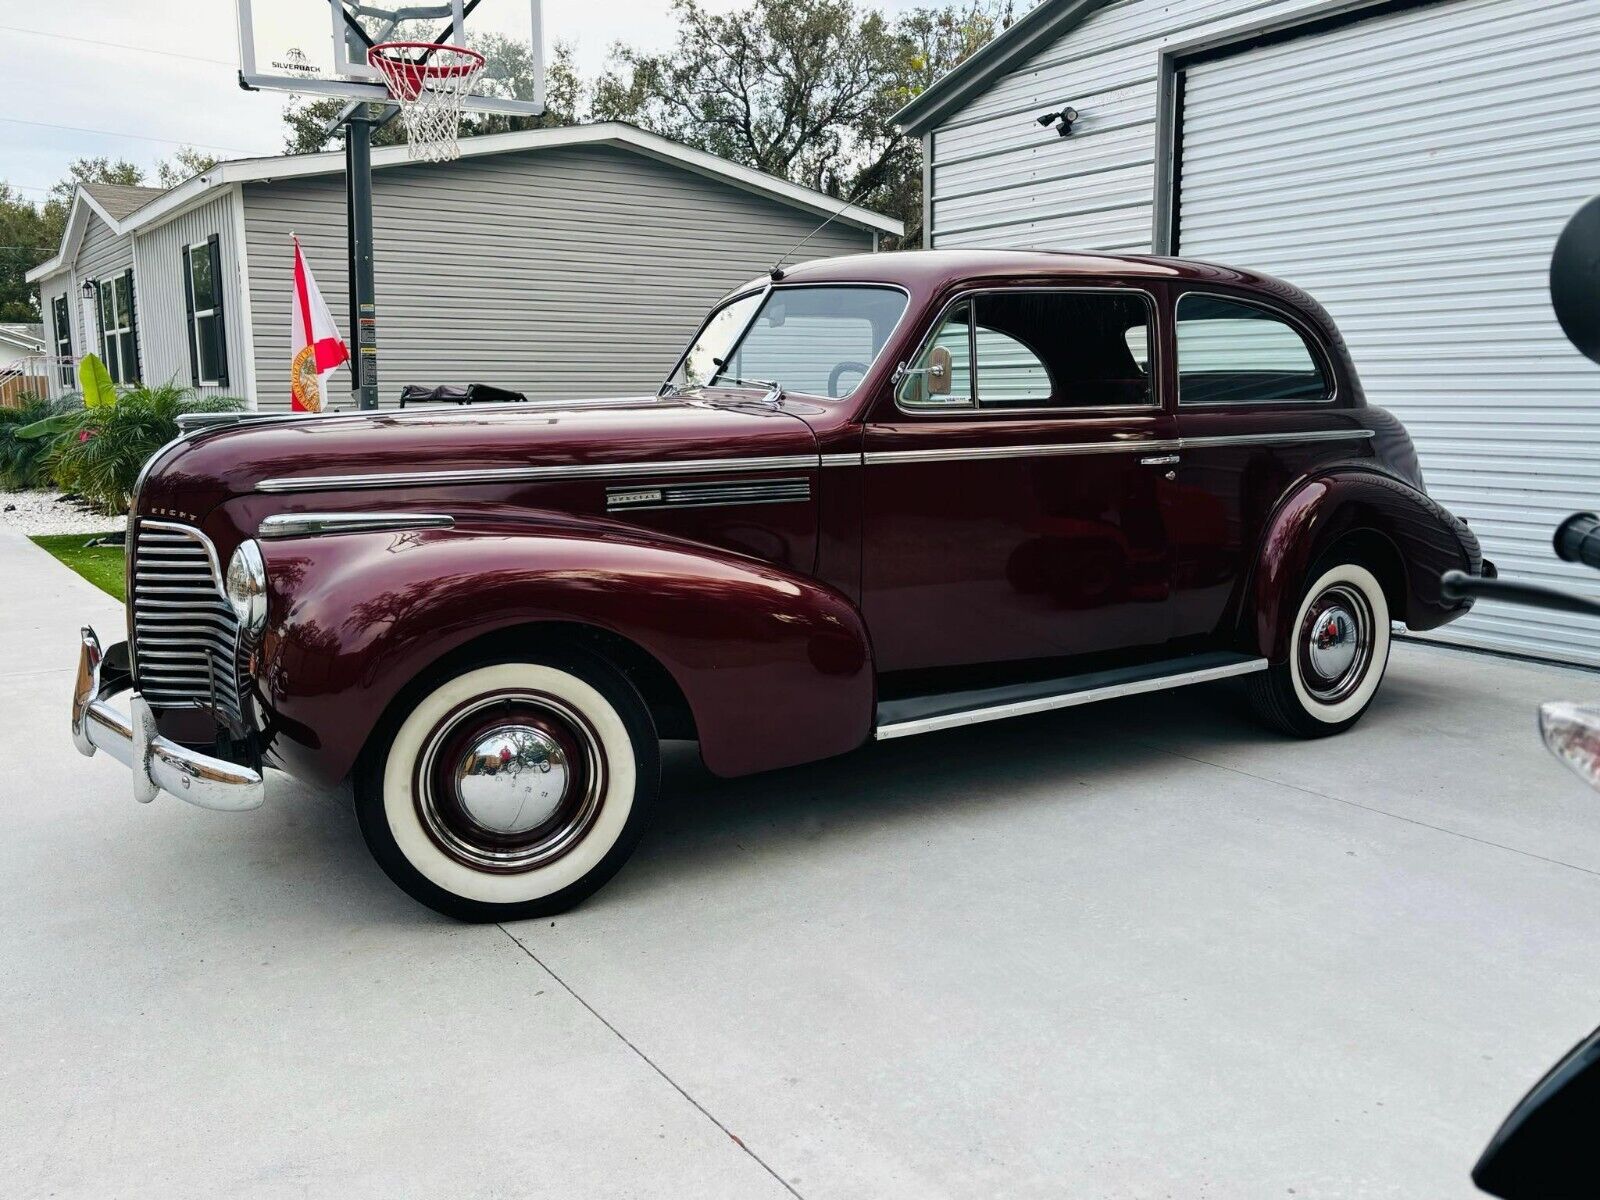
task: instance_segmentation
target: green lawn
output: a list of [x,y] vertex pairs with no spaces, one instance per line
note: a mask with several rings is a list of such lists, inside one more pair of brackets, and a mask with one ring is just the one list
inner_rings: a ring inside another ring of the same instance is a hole
[[35,536],[30,539],[83,577],[120,601],[125,599],[124,550],[121,546],[89,547],[85,544],[104,534],[69,534],[60,535]]

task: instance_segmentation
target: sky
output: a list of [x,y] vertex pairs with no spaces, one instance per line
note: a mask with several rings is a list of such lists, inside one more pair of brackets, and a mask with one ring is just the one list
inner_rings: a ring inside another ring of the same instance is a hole
[[[0,177],[37,203],[76,158],[104,155],[131,160],[153,175],[154,164],[186,143],[221,158],[282,152],[281,94],[243,91],[237,85],[238,54],[234,0],[0,0],[0,45],[6,46],[7,101],[0,113]],[[669,46],[673,28],[666,0],[545,0],[545,40],[572,42],[584,73],[591,76],[603,66],[611,44],[619,40],[650,49]],[[892,14],[914,6],[917,0],[861,0]],[[325,0],[254,0],[255,4],[303,5],[325,13]],[[723,11],[741,7],[741,0],[701,0],[706,8]],[[493,0],[497,7],[516,0]]]

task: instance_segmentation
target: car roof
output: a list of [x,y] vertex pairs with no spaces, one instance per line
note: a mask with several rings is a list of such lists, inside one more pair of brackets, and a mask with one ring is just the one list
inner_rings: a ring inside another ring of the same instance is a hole
[[782,269],[784,283],[881,282],[919,290],[967,279],[1013,276],[1034,278],[1121,277],[1132,279],[1171,279],[1239,285],[1281,295],[1291,286],[1266,274],[1198,260],[1159,256],[1070,251],[957,249],[951,250],[917,250],[843,256],[809,261]]

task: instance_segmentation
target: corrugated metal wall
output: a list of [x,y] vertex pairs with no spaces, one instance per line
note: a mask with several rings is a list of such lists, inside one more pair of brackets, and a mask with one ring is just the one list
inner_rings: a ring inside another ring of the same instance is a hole
[[[541,399],[655,390],[711,304],[726,291],[761,272],[820,223],[819,216],[620,148],[584,147],[489,156],[437,166],[390,167],[374,172],[380,399],[390,405],[403,384],[476,381],[509,387]],[[258,407],[270,411],[288,406],[291,231],[297,231],[322,291],[348,341],[344,182],[340,176],[245,185],[245,211],[256,338]],[[871,233],[835,223],[807,243],[802,258],[870,250]],[[334,376],[335,402],[348,402],[347,376]]]
[[[1191,67],[1184,74],[1178,252],[1270,271],[1307,288],[1327,306],[1349,343],[1370,401],[1395,411],[1414,436],[1431,494],[1470,522],[1504,574],[1600,593],[1594,573],[1562,565],[1550,551],[1550,532],[1570,511],[1600,507],[1600,371],[1570,348],[1551,312],[1547,283],[1550,251],[1566,219],[1600,187],[1600,5],[1593,0],[1466,0],[1403,11]],[[1593,620],[1487,604],[1437,635],[1448,641],[1600,665],[1600,633]]]
[[245,325],[239,301],[239,258],[233,205],[239,201],[231,191],[147,233],[138,234],[136,287],[140,337],[146,381],[155,385],[171,381],[189,387],[192,378],[182,253],[185,246],[206,241],[212,235],[219,236],[220,270],[224,286],[224,313],[229,386],[196,389],[203,395],[245,395]]

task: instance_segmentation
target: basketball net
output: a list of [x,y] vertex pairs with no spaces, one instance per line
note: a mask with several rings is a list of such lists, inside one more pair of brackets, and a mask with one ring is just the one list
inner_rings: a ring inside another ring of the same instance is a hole
[[383,74],[408,134],[408,155],[412,160],[438,162],[452,160],[460,156],[458,133],[466,101],[485,65],[484,55],[464,47],[433,43],[393,42],[373,46],[368,53],[369,64]]

